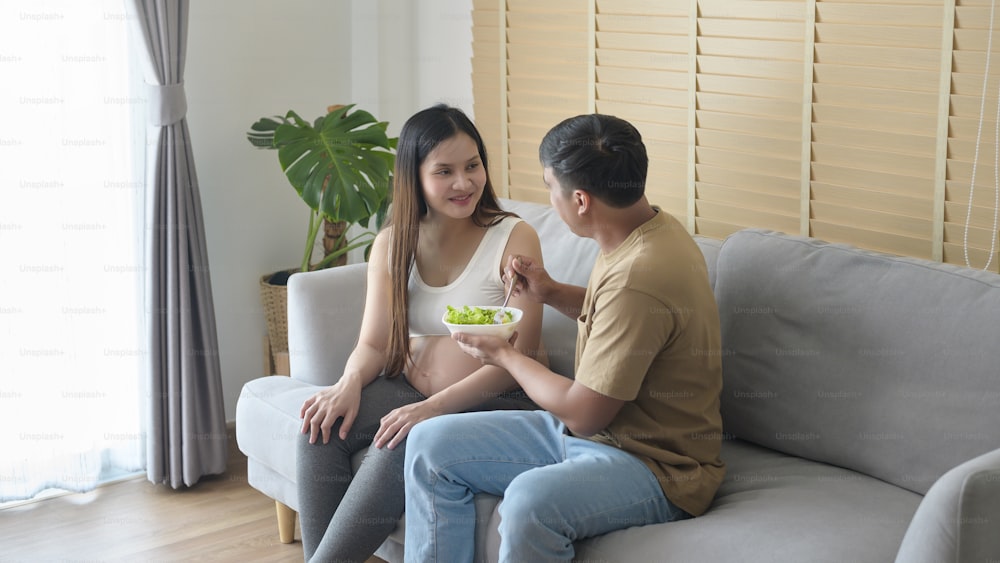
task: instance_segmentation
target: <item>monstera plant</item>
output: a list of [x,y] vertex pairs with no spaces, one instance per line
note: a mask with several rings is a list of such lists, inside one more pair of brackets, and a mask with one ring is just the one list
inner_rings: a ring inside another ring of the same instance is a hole
[[[296,112],[290,111],[283,117],[264,117],[252,124],[246,136],[253,146],[277,150],[279,163],[289,182],[310,210],[305,250],[299,270],[304,271],[328,267],[351,250],[370,245],[386,216],[391,197],[391,177],[395,155],[396,138],[389,138],[386,132],[387,122],[380,122],[365,110],[353,110],[352,105],[328,107],[328,113],[310,122],[301,118]],[[329,225],[339,226],[339,239],[326,246],[327,253],[316,265],[310,263],[316,240],[324,221]],[[356,223],[367,230],[347,240],[347,227]],[[368,229],[371,218],[375,219],[374,231]]]
[[[347,252],[366,246],[366,259],[377,232],[386,218],[391,196],[391,180],[397,139],[386,136],[387,123],[379,121],[366,111],[354,110],[354,104],[329,106],[328,113],[310,122],[289,110],[285,116],[264,117],[252,124],[246,136],[252,145],[259,148],[276,149],[279,163],[289,182],[310,210],[305,249],[299,268],[264,275],[260,280],[260,290],[268,333],[265,371],[271,374],[289,374],[287,327],[287,279],[296,271],[308,271],[345,263]],[[324,257],[315,264],[310,263],[321,227],[324,232]],[[358,224],[364,231],[348,240],[348,227]],[[369,224],[374,217],[374,227],[369,231]]]

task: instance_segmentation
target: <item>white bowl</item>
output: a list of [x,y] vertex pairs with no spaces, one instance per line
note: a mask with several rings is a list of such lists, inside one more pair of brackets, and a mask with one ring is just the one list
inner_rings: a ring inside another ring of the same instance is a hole
[[[453,324],[446,321],[448,311],[446,310],[442,316],[442,321],[452,334],[459,332],[470,334],[498,336],[505,339],[509,339],[513,334],[519,323],[523,315],[523,311],[519,309],[507,306],[506,311],[511,313],[512,318],[511,322],[500,324]],[[470,305],[470,307],[476,307],[490,311],[494,314],[501,307],[493,305],[483,306]]]

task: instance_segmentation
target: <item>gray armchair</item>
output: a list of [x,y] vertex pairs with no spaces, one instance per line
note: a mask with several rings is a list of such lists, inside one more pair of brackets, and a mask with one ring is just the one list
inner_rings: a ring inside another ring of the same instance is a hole
[[276,375],[255,379],[245,385],[237,402],[236,421],[237,442],[240,448],[248,457],[248,483],[276,501],[280,540],[285,544],[293,541],[296,514],[299,506],[296,486],[295,437],[301,425],[299,410],[303,402],[317,391],[317,386],[329,386],[336,382],[353,347],[359,330],[364,304],[366,263],[292,275],[288,290],[289,356],[292,377]]

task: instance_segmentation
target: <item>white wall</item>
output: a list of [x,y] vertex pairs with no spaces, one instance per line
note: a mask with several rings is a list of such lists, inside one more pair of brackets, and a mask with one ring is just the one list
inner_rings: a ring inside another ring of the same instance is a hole
[[[352,87],[353,100],[377,113],[377,117],[390,121],[390,132],[396,134],[406,119],[416,111],[438,103],[445,103],[463,109],[470,117],[474,117],[471,80],[472,0],[352,0],[352,48],[354,65]],[[381,41],[373,42],[371,37],[379,37]]]
[[188,116],[204,213],[217,323],[227,419],[232,421],[241,387],[246,381],[263,375],[262,342],[265,330],[257,283],[264,273],[296,266],[300,262],[309,212],[283,176],[275,152],[252,148],[244,134],[255,119],[293,109],[309,120],[322,114],[330,103],[354,103],[390,124],[389,132],[396,135],[406,118],[419,109],[442,101],[472,112],[471,63],[471,0],[338,0],[286,0],[282,2],[217,0],[191,3],[185,82],[189,109]]

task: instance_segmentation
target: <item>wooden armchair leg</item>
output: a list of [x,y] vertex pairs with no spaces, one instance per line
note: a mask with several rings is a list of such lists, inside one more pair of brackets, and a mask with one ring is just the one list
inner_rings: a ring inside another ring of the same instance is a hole
[[280,543],[286,544],[293,543],[294,539],[294,535],[296,518],[296,512],[291,508],[279,501],[275,501]]

